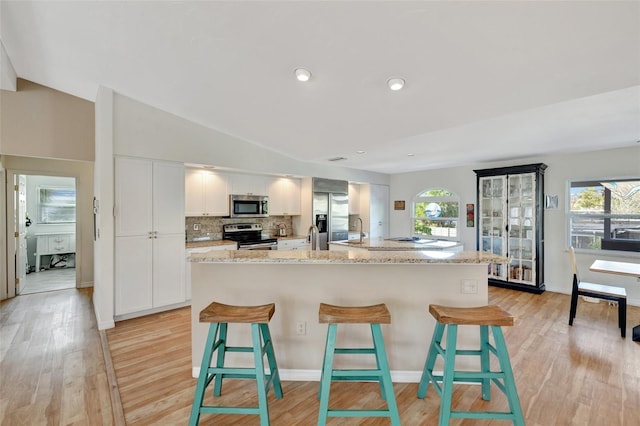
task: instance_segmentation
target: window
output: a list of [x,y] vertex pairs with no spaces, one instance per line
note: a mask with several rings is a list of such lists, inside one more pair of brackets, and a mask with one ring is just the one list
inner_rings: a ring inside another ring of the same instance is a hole
[[38,188],[38,222],[43,224],[62,223],[74,223],[76,220],[76,193],[75,188],[53,187],[42,186]]
[[569,194],[569,226],[570,244],[576,248],[596,250],[616,250],[640,252],[640,178],[632,179],[593,181],[579,181],[571,182]]
[[457,231],[459,220],[459,199],[455,194],[441,188],[437,188],[427,190],[419,194],[414,198],[412,208],[414,228],[413,231],[416,236],[430,236],[439,238],[452,239],[457,237]]

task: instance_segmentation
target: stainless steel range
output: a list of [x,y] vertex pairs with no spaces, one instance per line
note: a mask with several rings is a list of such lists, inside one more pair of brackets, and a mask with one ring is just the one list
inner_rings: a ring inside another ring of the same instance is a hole
[[277,238],[262,238],[262,232],[263,228],[261,224],[255,223],[248,223],[246,224],[227,224],[223,225],[223,239],[235,241],[238,243],[238,250],[277,250]]

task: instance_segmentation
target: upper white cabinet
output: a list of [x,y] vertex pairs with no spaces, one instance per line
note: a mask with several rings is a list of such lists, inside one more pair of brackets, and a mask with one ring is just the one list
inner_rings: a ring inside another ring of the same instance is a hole
[[115,315],[123,315],[184,302],[185,298],[184,269],[184,165],[177,163],[118,157],[115,162]]
[[227,175],[207,170],[197,169],[187,169],[185,172],[185,216],[229,216],[229,178]]
[[301,184],[300,179],[288,178],[282,178],[274,178],[270,179],[270,183],[268,188],[269,204],[269,215],[301,215]]
[[348,188],[348,206],[350,215],[356,215],[360,214],[360,184],[349,183]]
[[267,195],[267,182],[268,178],[262,176],[243,174],[231,174],[229,175],[231,186],[230,194],[253,195]]

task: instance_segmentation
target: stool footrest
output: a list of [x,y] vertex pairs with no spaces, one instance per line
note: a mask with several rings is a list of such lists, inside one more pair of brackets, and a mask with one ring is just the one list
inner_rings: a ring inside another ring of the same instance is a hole
[[249,347],[231,346],[226,346],[225,349],[226,352],[245,353],[253,353],[253,347]]
[[222,406],[201,406],[199,412],[205,414],[260,414],[260,407],[244,407]]
[[391,415],[389,410],[376,409],[378,410],[354,409],[329,409],[327,413],[327,417],[390,417]]
[[370,378],[372,380],[378,381],[382,375],[381,370],[377,369],[358,369],[348,370],[344,369],[342,370],[333,370],[332,375],[332,379],[334,378],[338,380],[354,380]]
[[334,351],[335,354],[374,354],[376,353],[375,348],[335,348]]

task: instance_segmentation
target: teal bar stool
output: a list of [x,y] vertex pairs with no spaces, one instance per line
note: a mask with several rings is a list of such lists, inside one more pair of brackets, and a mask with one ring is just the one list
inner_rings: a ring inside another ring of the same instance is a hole
[[[393,426],[401,425],[395,397],[380,324],[388,324],[392,321],[390,314],[385,304],[361,307],[351,307],[335,306],[321,303],[319,310],[319,323],[329,323],[319,390],[320,407],[318,421],[318,425],[325,425],[328,417],[389,417]],[[382,397],[387,403],[387,409],[368,410],[364,409],[329,409],[330,386],[332,381],[379,381]],[[373,343],[373,348],[336,348],[337,324],[370,324]],[[375,354],[377,369],[333,369],[334,354]]]
[[[275,396],[281,399],[283,395],[281,384],[268,324],[274,313],[275,307],[274,303],[258,306],[232,306],[213,302],[200,312],[199,318],[200,322],[209,322],[210,324],[190,418],[190,426],[198,425],[200,414],[259,414],[261,426],[270,425],[267,398],[268,389],[273,385]],[[258,407],[208,406],[203,405],[206,387],[213,381],[213,396],[220,396],[222,388],[222,382],[224,378],[245,379],[253,379],[257,382]],[[247,347],[227,346],[227,328],[229,323],[247,323],[251,325],[252,345]],[[253,352],[255,368],[234,368],[224,367],[225,357],[226,352]],[[267,356],[269,374],[265,374],[264,356]],[[215,367],[211,366],[213,356],[217,350]]]
[[[435,305],[429,305],[429,311],[437,321],[418,390],[418,398],[424,398],[429,383],[433,383],[434,387],[441,397],[439,420],[439,426],[448,425],[451,418],[493,419],[511,420],[514,425],[525,426],[523,415],[501,326],[512,326],[514,321],[509,313],[494,305],[470,308],[458,308]],[[481,383],[482,399],[490,400],[491,381],[507,396],[510,412],[468,411],[451,411],[451,405],[454,382],[472,382]],[[480,350],[456,350],[457,329],[458,325],[480,325]],[[458,371],[454,369],[456,355],[480,356],[480,371]],[[433,370],[438,354],[444,358],[444,368],[443,375],[434,375]],[[490,360],[490,353],[494,354],[499,361],[500,371],[491,371]],[[446,326],[446,348],[441,347],[441,343]],[[492,331],[495,346],[489,342],[489,327]]]

